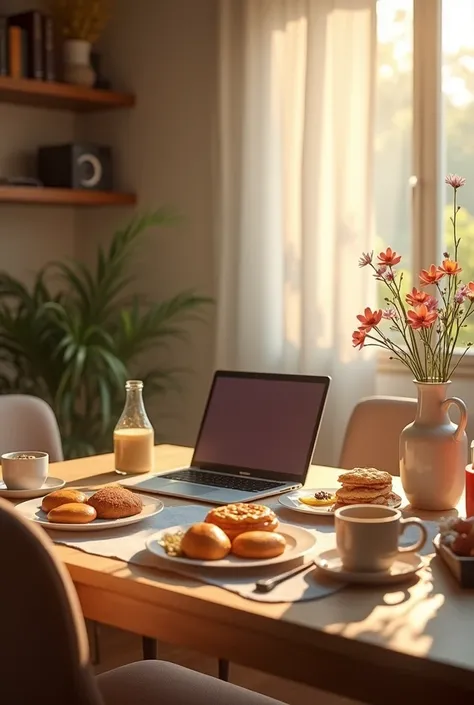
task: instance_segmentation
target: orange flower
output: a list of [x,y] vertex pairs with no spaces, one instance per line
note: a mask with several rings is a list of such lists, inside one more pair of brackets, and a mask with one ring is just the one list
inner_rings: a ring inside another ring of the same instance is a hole
[[415,307],[416,306],[425,303],[429,296],[427,293],[419,290],[415,287],[413,287],[412,292],[406,295],[406,300],[408,304]]
[[438,267],[438,271],[448,275],[455,275],[461,272],[463,270],[459,266],[457,262],[449,259],[445,259],[440,267]]
[[385,252],[382,252],[378,255],[379,263],[386,266],[394,266],[401,261],[401,257],[394,251],[389,247],[388,247]]
[[438,269],[433,263],[428,270],[422,270],[419,276],[420,282],[422,286],[424,286],[438,282],[444,275],[445,271]]
[[465,290],[467,298],[471,300],[471,301],[474,300],[474,282],[472,281],[465,286]]
[[377,311],[373,311],[368,307],[364,309],[364,314],[358,315],[357,318],[361,324],[360,329],[369,332],[373,327],[378,325],[382,318],[382,310],[380,309]]
[[407,311],[407,323],[412,329],[429,328],[434,322],[437,319],[438,315],[437,311],[431,311],[423,304],[412,311]]
[[363,330],[359,329],[359,330],[354,331],[352,335],[352,343],[354,347],[359,347],[359,349],[362,349],[363,345],[364,345],[367,333],[365,330]]

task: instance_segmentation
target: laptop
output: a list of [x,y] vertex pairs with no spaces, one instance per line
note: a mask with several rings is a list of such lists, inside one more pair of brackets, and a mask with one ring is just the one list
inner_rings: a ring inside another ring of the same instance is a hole
[[[298,488],[305,482],[315,446],[330,383],[330,377],[300,375],[217,371],[214,376],[198,435],[192,460],[189,467],[175,469],[147,478],[137,484],[135,477],[129,483],[141,491],[185,498],[215,504],[255,501]],[[126,479],[120,484],[128,485]]]

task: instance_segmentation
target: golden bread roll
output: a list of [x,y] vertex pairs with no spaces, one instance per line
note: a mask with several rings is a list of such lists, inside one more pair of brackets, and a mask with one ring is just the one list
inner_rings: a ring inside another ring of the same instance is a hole
[[276,557],[280,555],[285,551],[286,541],[284,537],[280,534],[275,532],[261,531],[249,531],[251,532],[242,533],[237,536],[232,543],[232,553],[237,556],[244,558],[248,558],[263,559]]
[[189,558],[201,560],[218,560],[227,556],[231,548],[231,543],[227,535],[217,526],[209,523],[201,522],[195,524],[188,529],[184,535],[181,542],[181,550],[184,555]]
[[240,534],[255,530],[272,532],[276,530],[278,526],[278,520],[274,512],[270,508],[263,505],[248,503],[237,503],[216,507],[209,511],[205,521],[220,527],[228,536],[232,540]]
[[94,521],[97,515],[95,509],[90,505],[83,503],[71,503],[67,504],[63,504],[49,511],[47,518],[51,523],[78,524],[86,524]]
[[41,507],[44,512],[47,513],[53,509],[67,503],[85,503],[87,500],[87,496],[81,491],[73,489],[63,489],[52,492],[43,498]]
[[95,493],[88,499],[88,504],[92,506],[96,510],[98,519],[117,519],[137,515],[143,510],[143,504],[141,498],[136,494],[127,489],[117,485],[113,485],[102,488]]

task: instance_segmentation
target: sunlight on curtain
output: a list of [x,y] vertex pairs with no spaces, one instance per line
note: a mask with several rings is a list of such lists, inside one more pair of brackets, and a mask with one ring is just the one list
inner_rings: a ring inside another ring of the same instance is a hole
[[356,400],[374,392],[375,373],[373,356],[353,351],[351,340],[357,313],[374,302],[371,279],[356,266],[361,252],[372,249],[372,206],[373,96],[375,61],[375,0],[240,0],[221,0],[220,92],[219,257],[218,341],[217,364],[221,367],[332,375],[333,383],[315,458],[319,462],[336,464],[345,423]]

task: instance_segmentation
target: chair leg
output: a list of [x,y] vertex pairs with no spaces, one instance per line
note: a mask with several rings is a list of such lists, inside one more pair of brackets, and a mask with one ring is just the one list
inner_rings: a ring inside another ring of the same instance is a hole
[[157,647],[157,642],[155,639],[148,637],[142,637],[142,654],[144,660],[156,660],[158,656],[157,655],[158,650]]
[[219,659],[218,662],[218,678],[223,681],[228,682],[229,678],[229,665],[230,667],[229,661],[223,659]]
[[93,621],[88,623],[91,625],[92,637],[91,639],[92,643],[92,650],[91,659],[92,665],[98,665],[100,662],[100,648],[99,627],[99,623]]

